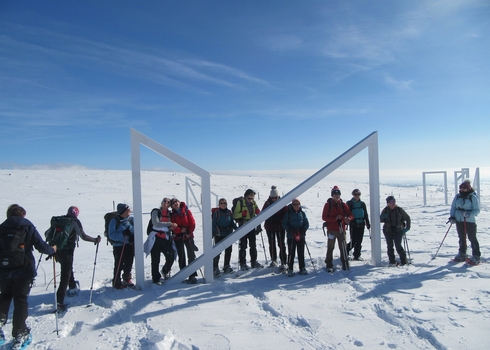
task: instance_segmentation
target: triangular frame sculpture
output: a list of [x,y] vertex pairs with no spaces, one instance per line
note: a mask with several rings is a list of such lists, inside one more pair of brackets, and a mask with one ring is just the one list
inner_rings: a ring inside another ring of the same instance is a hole
[[371,230],[371,247],[372,265],[381,266],[381,241],[379,216],[380,212],[379,173],[378,138],[377,132],[372,133],[314,174],[282,197],[272,205],[213,247],[211,227],[211,196],[210,173],[146,136],[131,127],[130,131],[133,198],[133,206],[135,230],[135,256],[136,284],[141,288],[145,287],[144,279],[143,224],[142,215],[141,178],[140,145],[143,145],[170,160],[178,164],[197,175],[201,178],[202,198],[203,254],[168,280],[166,284],[174,284],[182,282],[182,276],[186,277],[204,265],[204,278],[207,284],[214,281],[213,268],[213,257],[238,240],[254,228],[276,213],[276,212],[306,191],[363,150],[368,147]]

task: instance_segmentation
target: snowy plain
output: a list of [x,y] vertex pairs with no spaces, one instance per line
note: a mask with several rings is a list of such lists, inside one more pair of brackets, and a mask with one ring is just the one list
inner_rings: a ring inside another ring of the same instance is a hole
[[[66,299],[70,309],[59,321],[59,336],[55,331],[53,275],[53,264],[42,259],[29,300],[29,324],[33,335],[33,349],[263,349],[486,349],[490,340],[490,267],[488,263],[490,235],[489,203],[486,196],[490,183],[481,182],[481,212],[477,219],[483,264],[472,267],[450,262],[458,248],[456,228],[451,228],[436,258],[432,259],[448,229],[449,206],[445,204],[441,178],[428,179],[428,205],[423,207],[421,179],[418,183],[382,178],[380,206],[384,206],[386,196],[393,195],[412,218],[412,228],[407,234],[412,266],[388,268],[384,237],[381,244],[383,266],[373,266],[370,261],[371,244],[367,229],[365,234],[361,262],[352,262],[350,271],[337,271],[332,275],[325,272],[326,239],[323,235],[321,213],[332,187],[339,186],[345,202],[353,189],[360,188],[363,200],[369,205],[369,187],[366,176],[344,176],[336,171],[299,197],[310,222],[306,238],[314,264],[306,254],[308,275],[289,277],[266,268],[238,278],[230,273],[207,285],[199,274],[199,285],[189,285],[182,283],[158,286],[151,283],[149,256],[145,261],[145,284],[143,290],[114,290],[111,286],[113,259],[111,246],[101,241],[95,266],[95,245],[82,241],[75,252],[74,274],[82,289],[78,296]],[[102,235],[105,213],[112,210],[113,203],[126,202],[132,206],[131,172],[102,170],[0,170],[1,208],[17,202],[27,210],[27,216],[43,236],[52,215],[64,215],[69,205],[77,205],[85,232],[91,236]],[[274,184],[283,195],[314,173],[289,171],[264,173],[236,175],[211,175],[212,191],[230,202],[250,187],[259,193],[255,198],[261,208]],[[159,171],[142,171],[143,211],[149,213],[166,196],[186,201],[185,177],[198,180],[190,174]],[[196,203],[188,201],[196,219],[196,244],[202,249],[202,216]],[[238,245],[233,244],[232,267],[237,269]],[[259,261],[265,265],[264,249],[258,238]],[[11,329],[11,314],[4,330],[9,340]],[[88,306],[94,268],[96,267],[92,293],[92,305]],[[449,182],[449,204],[454,196],[454,186]],[[335,249],[333,262],[339,264],[339,250]],[[193,186],[193,190],[199,195],[199,186]],[[179,271],[177,261],[172,272]],[[150,217],[144,213],[143,223]],[[36,262],[40,254],[35,250]]]

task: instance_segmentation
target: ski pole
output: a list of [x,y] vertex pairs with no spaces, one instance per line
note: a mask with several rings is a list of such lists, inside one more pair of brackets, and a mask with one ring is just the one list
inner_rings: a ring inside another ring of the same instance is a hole
[[346,235],[344,229],[343,231],[342,222],[339,218],[339,220],[337,220],[339,224],[339,232],[341,236],[342,239],[341,246],[344,263],[347,270],[350,270],[350,265],[348,260],[348,256],[346,244]]
[[431,261],[435,259],[445,239],[447,235],[453,224],[454,223],[451,223],[442,240],[436,252],[431,260]]
[[314,268],[315,273],[317,272],[316,267],[312,258],[310,251],[306,242],[306,239],[305,241],[305,246],[309,255],[311,262]]
[[113,287],[115,287],[116,281],[116,277],[117,277],[119,281],[120,269],[121,263],[124,252],[124,250],[126,243],[127,236],[124,236],[124,242],[122,248],[121,253],[118,264],[113,280]]
[[35,272],[36,272],[36,276],[37,274],[37,272],[41,262],[41,259],[43,255],[43,253],[41,253],[41,254],[38,261]]
[[266,250],[263,237],[262,231],[261,229],[260,233],[263,246],[264,253],[265,257],[266,264],[268,264],[268,258],[267,260]]
[[405,249],[408,255],[408,259],[407,263],[410,264],[411,264],[410,250],[409,249],[408,244],[408,240],[406,236],[406,234],[403,234],[404,243],[405,247]]
[[55,311],[56,328],[56,332],[57,336],[59,336],[58,317],[58,305],[57,300],[56,281],[56,262],[54,256],[53,257],[53,275],[54,275],[53,279],[54,283],[53,282],[54,288],[54,295],[55,305],[54,303]]
[[90,293],[89,304],[86,306],[90,306],[92,301],[92,297],[94,281],[96,265],[97,258],[99,246],[99,239],[96,244],[96,249],[94,261],[94,267],[93,271],[92,280],[90,291]]

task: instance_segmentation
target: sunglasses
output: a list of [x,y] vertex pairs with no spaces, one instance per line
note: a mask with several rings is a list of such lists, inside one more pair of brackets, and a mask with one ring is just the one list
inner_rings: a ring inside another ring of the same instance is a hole
[[359,196],[362,194],[358,193],[354,193],[353,196]]
[[227,205],[227,202],[219,202],[220,205],[224,204]]
[[165,200],[161,203],[165,203],[168,204],[171,202],[169,200]]
[[397,202],[395,200],[391,200],[387,203],[390,204],[394,204]]

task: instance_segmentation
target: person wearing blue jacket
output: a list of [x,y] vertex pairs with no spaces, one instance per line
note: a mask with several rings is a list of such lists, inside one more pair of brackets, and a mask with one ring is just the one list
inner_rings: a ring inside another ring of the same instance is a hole
[[465,261],[467,257],[466,253],[467,249],[466,236],[468,236],[472,249],[472,256],[469,260],[475,264],[479,263],[481,254],[479,247],[479,243],[476,236],[477,232],[476,217],[480,212],[479,199],[471,185],[470,179],[466,179],[459,187],[459,192],[452,201],[449,220],[452,224],[456,224],[457,231],[459,239],[459,252],[454,259],[456,261]]
[[[215,244],[217,244],[237,229],[237,226],[233,219],[232,211],[227,206],[227,202],[225,198],[219,198],[219,208],[212,209],[212,232]],[[233,272],[233,270],[230,264],[232,249],[232,245],[231,245],[225,249],[225,254],[223,272],[227,274]],[[220,276],[219,264],[220,254],[219,254],[213,259],[214,276],[216,277]]]
[[288,260],[288,276],[291,277],[294,275],[293,270],[295,252],[297,249],[299,267],[301,275],[306,275],[307,273],[305,266],[305,260],[304,255],[306,231],[309,227],[309,223],[305,212],[302,210],[300,201],[298,199],[294,199],[291,204],[287,206],[287,210],[282,221],[282,226],[286,231],[289,255]]
[[[26,320],[28,316],[28,297],[36,272],[36,263],[32,252],[35,247],[39,252],[52,257],[56,252],[56,246],[51,247],[44,241],[35,227],[29,220],[25,218],[26,213],[25,209],[16,204],[11,204],[7,210],[7,218],[0,226],[0,242],[2,242],[0,249],[0,339],[0,345],[5,342],[5,336],[2,328],[7,321],[10,305],[13,298],[14,304],[12,335],[14,337],[13,348],[20,348],[31,343],[32,339],[29,329],[26,324]],[[20,260],[6,255],[6,246],[2,246],[9,241],[8,236],[12,237],[12,232],[16,235],[21,235],[26,234],[23,240],[19,245],[19,249],[16,253],[16,257],[20,254],[24,263],[19,264]]]
[[[129,206],[123,203],[119,203],[117,206],[117,216],[112,219],[109,224],[109,237],[113,243],[113,253],[115,261],[114,268],[114,272],[113,287],[117,289],[122,289],[128,287],[134,287],[131,273],[134,256],[134,250],[133,246],[134,238],[134,223]],[[122,281],[121,280],[121,271],[123,272]]]

